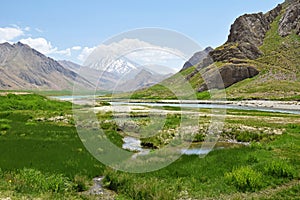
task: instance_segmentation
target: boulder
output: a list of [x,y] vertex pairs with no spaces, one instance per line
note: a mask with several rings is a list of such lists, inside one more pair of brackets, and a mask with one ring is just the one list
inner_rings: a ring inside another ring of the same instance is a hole
[[259,74],[258,70],[252,66],[246,65],[239,65],[229,64],[222,67],[218,71],[220,72],[214,71],[209,71],[203,75],[203,80],[204,78],[205,83],[200,86],[198,90],[200,92],[210,89],[223,89],[228,87],[236,83],[248,78],[251,78]]

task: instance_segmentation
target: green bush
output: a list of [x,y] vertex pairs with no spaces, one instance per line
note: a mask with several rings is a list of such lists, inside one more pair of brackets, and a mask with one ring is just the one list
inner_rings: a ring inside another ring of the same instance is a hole
[[74,189],[78,192],[86,191],[88,188],[88,178],[84,176],[78,175],[77,174],[74,178]]
[[296,175],[296,170],[291,165],[286,162],[282,160],[278,160],[268,163],[264,168],[265,172],[270,175],[274,177],[283,178],[287,178],[291,179],[295,177]]
[[16,191],[23,193],[42,192],[51,192],[58,193],[68,191],[72,188],[72,184],[71,183],[68,179],[60,174],[47,175],[43,174],[39,171],[34,169],[21,169],[16,175],[16,179],[15,177],[16,183]]
[[254,170],[248,166],[244,167],[241,167],[233,170],[232,172],[228,173],[225,174],[225,179],[227,182],[228,183],[234,185],[238,190],[243,192],[250,191],[256,191],[262,188],[263,186],[263,178],[261,173]]
[[200,133],[196,135],[195,136],[193,140],[193,142],[203,142],[205,138],[205,135]]
[[0,124],[0,131],[6,131],[10,129],[12,127],[8,124]]

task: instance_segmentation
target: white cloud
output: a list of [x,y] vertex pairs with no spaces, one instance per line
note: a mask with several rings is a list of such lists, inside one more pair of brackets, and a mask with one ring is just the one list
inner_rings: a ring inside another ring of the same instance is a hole
[[75,51],[78,51],[82,49],[82,47],[80,46],[73,46],[71,49]]
[[0,26],[0,43],[7,42],[9,42],[14,39],[20,36],[24,35],[24,34],[23,30],[18,27],[7,27],[1,28]]
[[27,26],[27,27],[24,28],[25,31],[30,31],[31,29],[31,28]]
[[67,48],[67,49],[60,50],[56,47],[53,47],[51,43],[44,38],[32,38],[30,37],[26,39],[21,39],[20,42],[28,45],[32,48],[33,48],[42,53],[46,55],[53,54],[51,55],[56,54],[70,57],[72,55],[71,50],[71,48]]
[[78,55],[77,59],[83,62],[87,59],[87,57],[97,48],[95,47],[90,47],[92,48],[86,47],[85,47],[81,50],[83,51],[79,54],[81,55]]
[[44,38],[32,38],[30,37],[26,39],[21,39],[20,42],[26,44],[40,52],[47,55],[48,54],[55,53],[57,50],[57,48],[52,46],[51,42],[48,41]]
[[71,55],[71,50],[72,49],[68,48],[64,50],[58,50],[52,53],[63,55],[68,56],[70,57],[72,54]]

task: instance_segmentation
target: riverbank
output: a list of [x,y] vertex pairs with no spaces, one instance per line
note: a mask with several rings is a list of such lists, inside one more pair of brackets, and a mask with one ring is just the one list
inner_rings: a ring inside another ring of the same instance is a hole
[[134,106],[144,105],[161,106],[168,106],[187,107],[210,108],[217,108],[249,110],[254,110],[280,112],[285,112],[289,113],[300,114],[300,101],[282,101],[260,100],[244,100],[238,101],[216,100],[158,100],[154,100],[122,99],[114,99],[104,98],[100,97],[94,98],[94,96],[56,96],[51,98],[57,99],[65,101],[69,101],[75,104],[97,106],[97,102],[102,101],[110,102],[115,106],[119,104],[125,105],[126,104],[130,104]]

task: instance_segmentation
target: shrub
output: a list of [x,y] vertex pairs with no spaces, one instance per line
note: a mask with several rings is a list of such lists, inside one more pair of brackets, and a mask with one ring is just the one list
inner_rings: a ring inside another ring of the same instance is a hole
[[29,192],[27,193],[36,192],[46,192],[48,191],[57,193],[62,192],[68,191],[71,187],[72,186],[70,181],[65,177],[60,174],[46,175],[42,174],[40,171],[32,169],[23,169],[18,172],[16,176],[16,191],[24,193]]
[[203,142],[205,138],[205,135],[200,133],[196,135],[195,136],[193,140],[193,142]]
[[8,124],[0,124],[0,131],[6,131],[10,129],[12,127]]
[[269,163],[264,167],[265,172],[270,175],[274,177],[281,178],[287,178],[291,179],[295,177],[296,176],[296,172],[294,168],[289,164],[286,162],[282,160],[277,160]]
[[228,173],[225,174],[225,180],[230,184],[234,185],[238,190],[243,192],[250,191],[255,191],[261,189],[263,186],[263,181],[262,174],[259,172],[258,172],[247,166],[245,167],[241,167],[233,170],[232,172]]
[[78,192],[82,192],[87,190],[88,188],[88,181],[87,177],[78,175],[77,174],[74,178],[74,181],[72,182],[76,183],[74,185],[74,189]]

